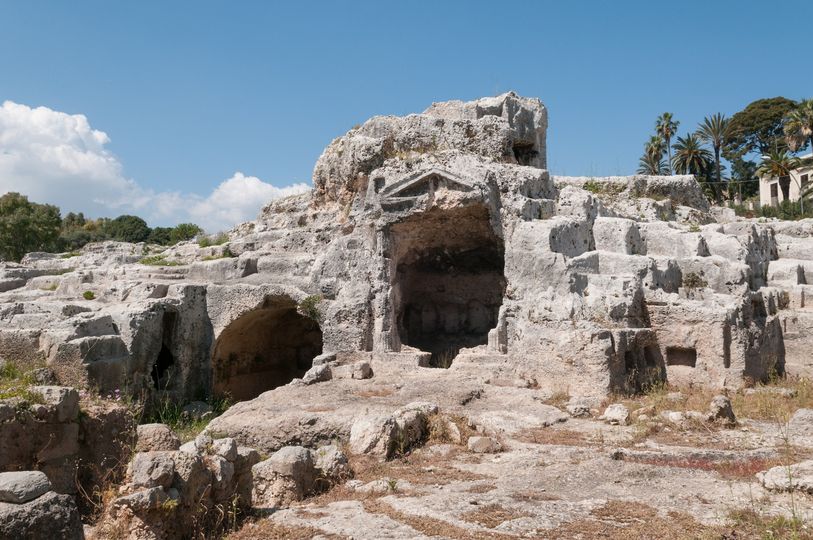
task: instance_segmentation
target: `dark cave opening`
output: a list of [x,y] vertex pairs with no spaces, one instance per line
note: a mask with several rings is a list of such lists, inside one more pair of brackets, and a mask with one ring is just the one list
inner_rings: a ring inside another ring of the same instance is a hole
[[393,232],[398,252],[395,277],[397,291],[396,312],[398,332],[401,343],[431,353],[430,366],[447,368],[461,349],[487,344],[489,331],[495,328],[506,285],[504,274],[504,251],[502,241],[493,233],[486,207],[472,207],[429,213],[393,226]]
[[243,315],[230,324],[217,339],[212,360],[214,396],[241,400],[251,399],[264,392],[289,383],[295,378],[302,377],[311,366],[313,358],[322,353],[322,331],[316,321],[297,312],[296,307],[292,305],[283,307],[262,308]]

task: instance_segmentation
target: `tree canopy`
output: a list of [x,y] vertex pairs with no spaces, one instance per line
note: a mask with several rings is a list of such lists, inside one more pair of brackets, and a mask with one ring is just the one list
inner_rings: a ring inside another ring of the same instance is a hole
[[134,243],[146,241],[150,235],[151,229],[143,219],[136,216],[128,215],[122,215],[107,223],[104,228],[109,237],[114,240]]
[[7,193],[0,198],[0,259],[18,261],[27,253],[35,251],[71,251],[79,249],[88,243],[109,240],[133,242],[146,242],[164,245],[170,245],[195,238],[204,231],[194,223],[183,223],[173,227],[160,227],[150,228],[142,218],[130,215],[123,215],[111,220],[107,218],[89,219],[82,213],[69,212],[64,218],[60,218],[60,210],[57,206],[30,202],[27,197],[17,193]]
[[750,153],[757,152],[761,154],[767,154],[773,151],[780,151],[787,148],[783,130],[783,119],[798,105],[795,101],[782,97],[775,97],[755,101],[746,106],[743,110],[733,115],[725,142],[723,155],[730,161],[738,157],[742,157]]
[[805,99],[797,107],[788,114],[784,121],[784,132],[787,144],[791,150],[795,152],[804,150],[809,143],[813,150],[813,99]]
[[5,260],[19,261],[26,253],[34,251],[45,251],[53,248],[60,232],[61,222],[60,209],[55,206],[30,202],[27,197],[15,192],[10,192],[0,197],[0,257]]

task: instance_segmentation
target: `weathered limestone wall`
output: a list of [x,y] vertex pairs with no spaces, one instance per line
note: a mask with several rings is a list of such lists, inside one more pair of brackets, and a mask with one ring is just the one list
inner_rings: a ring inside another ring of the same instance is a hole
[[[790,225],[738,221],[712,210],[693,177],[551,177],[544,168],[547,112],[539,101],[510,94],[469,102],[442,102],[415,116],[374,118],[330,143],[314,167],[314,192],[269,203],[255,221],[234,228],[226,245],[201,248],[191,241],[168,249],[160,255],[179,266],[146,266],[138,263],[145,247],[111,243],[90,246],[77,258],[38,254],[5,268],[0,303],[0,354],[36,349],[52,366],[76,366],[104,391],[118,386],[132,394],[190,400],[221,391],[218,380],[233,379],[245,398],[301,375],[316,351],[351,356],[370,353],[382,362],[431,352],[453,357],[459,347],[471,367],[499,356],[502,375],[524,374],[551,388],[564,385],[581,394],[636,390],[662,378],[689,380],[713,386],[735,386],[785,369],[787,340],[792,369],[807,369],[800,356],[806,344],[804,300],[808,262],[813,261],[810,223]],[[285,325],[242,326],[242,322],[283,307],[290,314]],[[298,312],[319,325],[304,332],[294,313]],[[93,290],[97,300],[81,300],[83,290]],[[287,356],[286,369],[268,367]],[[310,334],[303,347],[295,336]]]

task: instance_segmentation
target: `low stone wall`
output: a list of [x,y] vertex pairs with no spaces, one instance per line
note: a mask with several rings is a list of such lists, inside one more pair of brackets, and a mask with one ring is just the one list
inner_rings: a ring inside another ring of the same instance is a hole
[[84,405],[80,411],[80,396],[74,388],[55,386],[34,386],[24,392],[22,397],[0,400],[0,472],[35,470],[45,474],[55,492],[75,496],[81,509],[90,512],[90,501],[86,500],[97,486],[120,482],[134,446],[136,419],[126,407],[108,402]]

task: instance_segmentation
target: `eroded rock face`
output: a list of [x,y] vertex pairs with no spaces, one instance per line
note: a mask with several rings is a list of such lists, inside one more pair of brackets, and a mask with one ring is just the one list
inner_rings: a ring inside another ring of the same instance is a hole
[[20,471],[18,472],[8,472],[0,473],[0,502],[19,504],[28,502],[38,497],[51,490],[51,484],[46,475],[40,471]]
[[796,490],[813,495],[813,460],[808,460],[795,464],[775,467],[757,474],[759,480],[766,489],[774,491],[792,491]]
[[[239,447],[232,438],[213,438],[203,435],[178,450],[157,450],[137,452],[128,466],[126,477],[118,492],[119,496],[109,504],[94,531],[94,538],[118,537],[136,539],[150,538],[179,539],[197,535],[213,534],[223,529],[223,520],[215,517],[229,511],[244,511],[251,506],[252,468],[261,459],[254,449]],[[152,424],[149,432],[162,434],[151,447],[178,439],[172,432],[170,437],[163,431],[165,426]]]
[[165,424],[153,424],[140,424],[137,429],[137,441],[135,451],[138,452],[161,451],[169,451],[178,450],[180,446],[180,440],[176,434]]
[[539,100],[520,97],[511,92],[494,98],[486,98],[473,102],[452,101],[434,104],[421,115],[375,117],[330,144],[319,159],[314,170],[315,198],[323,202],[348,202],[356,193],[365,189],[374,170],[382,166],[388,159],[447,151],[461,151],[486,157],[496,161],[516,164],[544,169],[546,165],[546,145],[547,111]]
[[[757,223],[712,210],[692,176],[656,177],[551,178],[546,169],[547,111],[539,101],[509,93],[491,99],[435,104],[422,113],[403,117],[376,117],[332,142],[315,165],[313,193],[271,202],[254,221],[234,228],[223,245],[204,247],[190,241],[156,253],[145,246],[111,242],[89,245],[78,255],[31,254],[19,265],[3,266],[0,312],[0,356],[46,361],[63,383],[67,377],[114,394],[116,389],[145,397],[166,396],[185,403],[207,395],[248,400],[290,384],[332,384],[337,380],[375,380],[374,371],[418,355],[414,368],[461,366],[489,377],[522,380],[550,391],[566,385],[572,394],[592,398],[638,390],[663,380],[722,388],[738,388],[746,379],[763,380],[775,373],[813,371],[806,350],[811,327],[806,272],[813,271],[813,223]],[[83,291],[94,292],[94,300],[84,300]],[[346,434],[349,424],[332,431]],[[302,432],[322,430],[308,425]]]
[[[28,540],[36,540],[44,538],[56,538],[68,540],[80,540],[85,538],[76,504],[70,495],[58,494],[50,490],[50,485],[42,473],[28,471],[16,473],[0,473],[0,538]],[[17,502],[5,500],[10,498],[10,493]],[[16,475],[13,479],[7,475]]]

